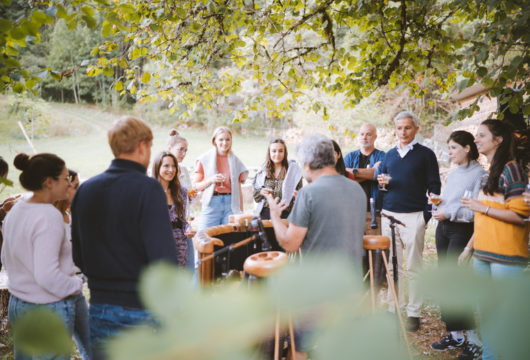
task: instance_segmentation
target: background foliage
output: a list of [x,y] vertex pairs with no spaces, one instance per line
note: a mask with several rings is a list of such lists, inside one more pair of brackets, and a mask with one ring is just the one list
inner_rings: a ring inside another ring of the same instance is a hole
[[[530,59],[528,31],[530,4],[522,0],[495,0],[481,1],[447,0],[392,1],[300,0],[188,0],[176,2],[157,0],[148,2],[99,0],[45,1],[2,0],[2,10],[6,15],[0,22],[0,92],[30,90],[48,99],[96,102],[119,106],[118,94],[125,97],[122,102],[155,102],[182,121],[216,122],[221,123],[245,120],[289,124],[293,121],[292,113],[300,107],[310,109],[327,122],[333,109],[315,93],[341,98],[341,107],[356,106],[363,98],[372,97],[379,106],[390,97],[399,98],[404,93],[422,99],[420,109],[431,122],[445,120],[456,112],[444,105],[450,93],[479,82],[488,87],[490,96],[502,95],[508,111],[530,113],[528,69]],[[469,115],[478,108],[474,106],[459,112],[460,117]],[[354,132],[352,125],[342,131]],[[406,101],[401,107],[412,107]],[[50,77],[60,82],[52,83]]]

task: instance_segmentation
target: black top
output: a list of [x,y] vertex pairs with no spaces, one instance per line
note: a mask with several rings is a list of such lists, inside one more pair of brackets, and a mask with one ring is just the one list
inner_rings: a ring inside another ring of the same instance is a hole
[[136,308],[143,308],[137,293],[138,280],[141,272],[147,265],[159,260],[165,260],[173,263],[177,262],[176,246],[172,233],[165,194],[159,182],[146,176],[146,169],[139,163],[121,159],[114,159],[107,171],[84,182],[77,191],[72,203],[72,242],[74,262],[88,278],[88,284],[91,294],[91,302],[113,304]]
[[[367,201],[367,210],[370,210],[370,200],[372,188],[372,183],[368,180],[366,181],[360,182],[360,184],[362,188],[366,195]],[[367,157],[361,153],[359,155],[359,168],[367,168],[367,167],[370,163],[370,158],[371,154],[370,153]]]

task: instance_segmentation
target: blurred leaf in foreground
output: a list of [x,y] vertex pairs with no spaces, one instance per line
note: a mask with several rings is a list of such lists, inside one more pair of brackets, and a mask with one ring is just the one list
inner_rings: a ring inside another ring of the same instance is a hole
[[418,284],[423,294],[432,298],[451,314],[458,316],[480,309],[481,329],[490,340],[491,344],[501,357],[507,359],[520,359],[527,358],[530,353],[530,341],[528,341],[530,332],[530,308],[528,304],[530,300],[530,275],[527,271],[520,278],[494,278],[476,275],[469,267],[460,267],[449,262],[440,264],[438,268],[426,271],[421,275]]
[[125,332],[123,336],[110,343],[109,350],[112,359],[197,359],[250,359],[253,345],[273,328],[274,312],[273,307],[265,301],[266,297],[258,287],[252,291],[238,284],[220,288],[197,290],[192,288],[191,274],[167,264],[156,264],[145,271],[142,277],[140,287],[143,300],[147,307],[156,315],[160,322],[159,329],[141,328]]
[[26,312],[18,318],[14,325],[14,340],[18,348],[27,355],[40,356],[47,354],[66,355],[70,355],[72,350],[72,338],[60,317],[47,308],[36,308]]

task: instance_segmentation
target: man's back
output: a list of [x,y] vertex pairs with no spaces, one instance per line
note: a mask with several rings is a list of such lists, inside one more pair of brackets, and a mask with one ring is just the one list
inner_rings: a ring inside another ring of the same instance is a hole
[[340,175],[322,176],[300,190],[293,209],[288,221],[298,226],[307,227],[308,231],[301,247],[304,252],[336,252],[345,253],[352,257],[356,263],[360,264],[362,253],[362,242],[366,213],[366,197],[360,185]]
[[167,260],[176,263],[176,250],[172,235],[165,196],[159,183],[145,175],[145,167],[135,162],[116,158],[105,172],[85,182],[79,189],[72,204],[72,236],[74,261],[88,278],[92,301],[135,307],[141,307],[136,290],[137,283],[141,270],[150,263],[159,260]]

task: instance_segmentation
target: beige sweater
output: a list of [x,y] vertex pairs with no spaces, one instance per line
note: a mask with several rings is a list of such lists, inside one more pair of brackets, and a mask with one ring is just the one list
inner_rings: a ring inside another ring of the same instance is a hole
[[2,230],[4,238],[1,257],[9,277],[9,283],[8,287],[11,294],[24,301],[39,304],[45,304],[61,300],[71,295],[79,293],[82,288],[82,280],[76,276],[72,255],[71,243],[67,240],[62,214],[51,204],[32,203],[22,198],[11,210],[5,218]]

